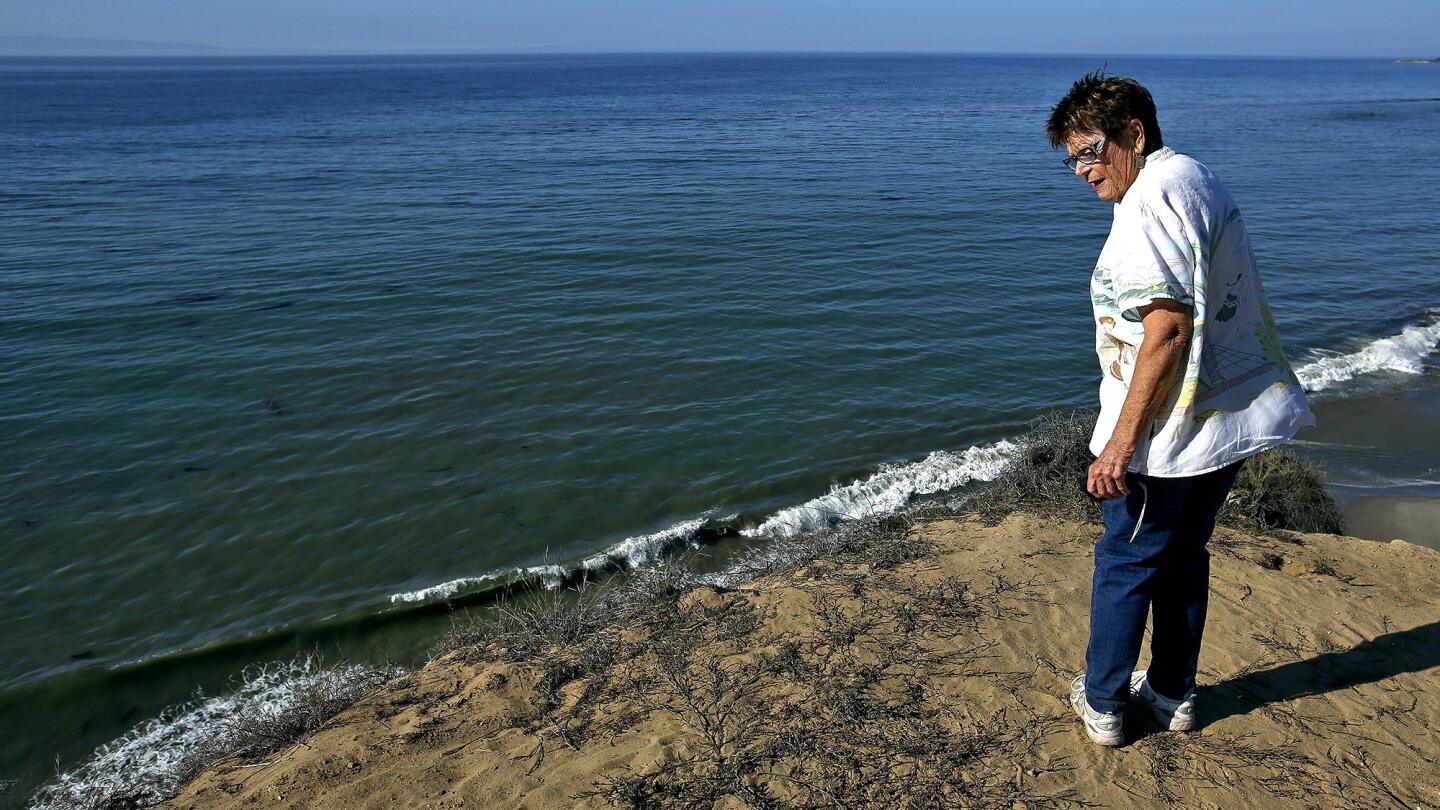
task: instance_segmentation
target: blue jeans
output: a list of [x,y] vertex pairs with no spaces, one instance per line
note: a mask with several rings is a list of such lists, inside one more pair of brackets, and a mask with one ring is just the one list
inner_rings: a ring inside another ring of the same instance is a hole
[[1193,690],[1208,602],[1209,580],[1209,552],[1205,546],[1213,531],[1216,516],[1243,462],[1236,462],[1224,468],[1193,477],[1163,478],[1127,473],[1128,495],[1103,502],[1105,534],[1095,547],[1090,637],[1086,655],[1085,695],[1092,708],[1106,712],[1121,712],[1128,698],[1130,676],[1137,663],[1148,613],[1153,614],[1149,684],[1158,694],[1178,701]]

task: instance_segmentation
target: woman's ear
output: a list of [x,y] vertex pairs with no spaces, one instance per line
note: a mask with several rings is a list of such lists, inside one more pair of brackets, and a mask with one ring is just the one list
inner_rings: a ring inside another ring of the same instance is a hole
[[1138,119],[1132,118],[1128,125],[1136,153],[1141,154],[1145,154],[1145,132],[1143,123]]

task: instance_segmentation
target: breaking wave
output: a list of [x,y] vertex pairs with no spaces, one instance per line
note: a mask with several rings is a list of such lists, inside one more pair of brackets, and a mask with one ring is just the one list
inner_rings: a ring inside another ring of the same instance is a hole
[[312,656],[287,663],[252,667],[240,674],[241,685],[228,695],[194,700],[169,709],[96,750],[86,762],[56,777],[33,796],[29,810],[71,810],[75,808],[148,806],[170,798],[194,775],[217,759],[266,741],[260,738],[267,726],[284,725],[285,719],[322,701],[338,710],[401,671],[397,669],[353,664],[325,668]]
[[[992,444],[971,447],[961,451],[935,451],[920,461],[883,465],[868,478],[833,487],[828,493],[801,504],[780,510],[755,527],[738,530],[746,537],[776,536],[785,537],[828,528],[842,521],[898,513],[916,497],[946,491],[976,481],[994,480],[1012,456],[1016,445],[1004,440]],[[552,564],[511,569],[452,580],[432,586],[390,595],[391,604],[418,603],[441,600],[523,579],[537,579],[544,588],[555,589],[585,574],[607,570],[629,570],[652,564],[669,551],[683,545],[699,546],[716,509],[653,533],[630,537],[608,549],[570,566]],[[738,517],[732,514],[720,519],[720,527],[709,527],[709,534],[717,536],[734,533],[730,525]]]
[[997,477],[1012,457],[1016,447],[1013,443],[1003,440],[989,445],[971,447],[959,452],[937,451],[917,462],[885,465],[867,479],[842,486],[837,484],[826,494],[799,505],[782,510],[755,528],[742,531],[746,536],[775,535],[788,536],[824,528],[845,520],[894,513],[906,506],[914,497],[953,489],[973,481],[989,481]]
[[1323,356],[1297,367],[1296,374],[1307,391],[1322,391],[1365,374],[1381,371],[1421,374],[1425,369],[1425,359],[1440,346],[1440,311],[1431,310],[1428,322],[1406,327],[1398,334],[1378,339],[1353,352]]
[[426,602],[450,598],[463,591],[467,591],[500,579],[503,574],[496,573],[472,577],[459,578],[424,588],[390,595],[389,601],[393,604]]
[[547,589],[557,589],[577,573],[621,569],[631,569],[652,563],[669,550],[694,541],[698,532],[713,513],[712,509],[696,518],[680,522],[657,532],[629,537],[609,549],[585,559],[574,567],[551,564],[523,567],[471,577],[459,578],[424,588],[390,595],[389,601],[393,604],[426,602],[445,599],[494,584],[530,578],[536,579]]

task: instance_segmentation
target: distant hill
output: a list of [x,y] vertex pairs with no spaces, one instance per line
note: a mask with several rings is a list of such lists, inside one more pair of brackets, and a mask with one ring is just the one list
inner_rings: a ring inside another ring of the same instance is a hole
[[241,55],[251,51],[185,43],[165,43],[122,40],[36,36],[0,36],[0,56],[168,56]]

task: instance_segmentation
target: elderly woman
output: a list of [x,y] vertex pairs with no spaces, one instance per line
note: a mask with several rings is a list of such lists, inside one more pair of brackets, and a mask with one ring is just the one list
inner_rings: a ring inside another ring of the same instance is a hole
[[[1052,111],[1045,130],[1052,147],[1067,149],[1064,164],[1113,207],[1113,223],[1094,270],[1090,287],[1102,381],[1099,392],[1101,409],[1089,448],[1098,457],[1088,470],[1088,492],[1103,501],[1104,537],[1096,544],[1086,671],[1072,684],[1071,701],[1093,742],[1113,746],[1123,743],[1122,710],[1130,700],[1152,713],[1165,728],[1187,731],[1195,722],[1194,686],[1208,597],[1209,556],[1206,547],[1217,515],[1244,458],[1283,443],[1314,420],[1303,392],[1282,351],[1240,212],[1228,191],[1205,165],[1164,145],[1151,94],[1135,80],[1096,72],[1077,81]],[[1148,670],[1135,670],[1148,614],[1154,619]]]

